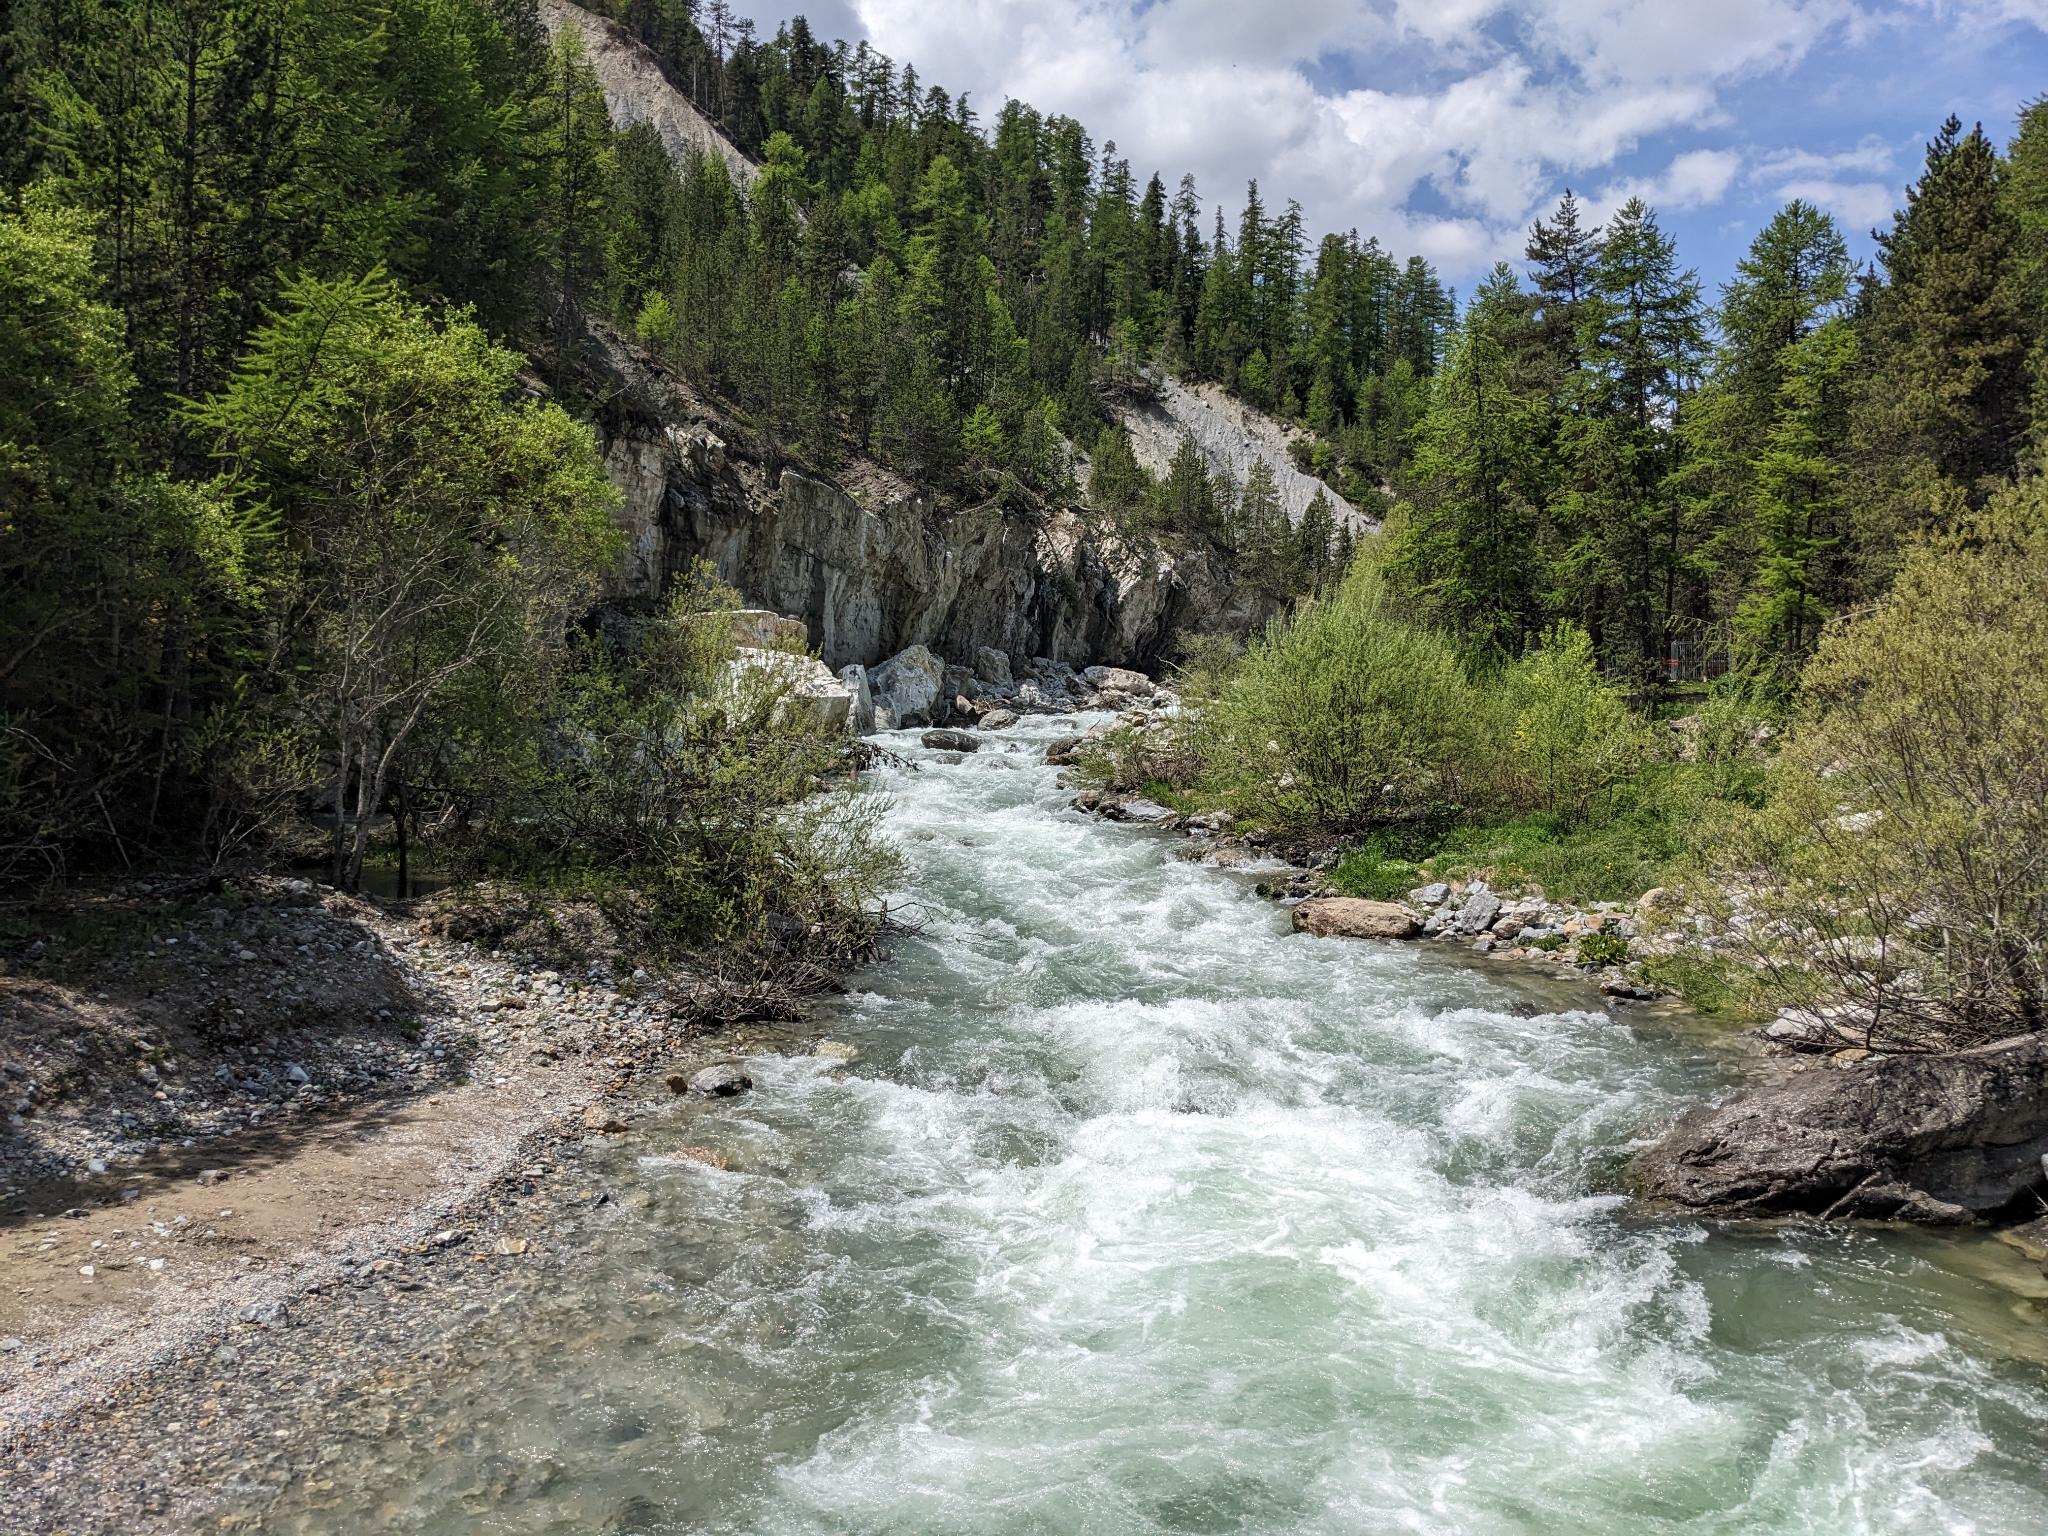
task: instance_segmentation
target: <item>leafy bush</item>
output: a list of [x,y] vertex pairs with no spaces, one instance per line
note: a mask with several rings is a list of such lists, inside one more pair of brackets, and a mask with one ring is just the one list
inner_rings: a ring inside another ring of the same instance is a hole
[[1771,1017],[1771,1010],[1755,1006],[1753,979],[1724,959],[1692,951],[1682,950],[1669,954],[1646,957],[1639,966],[1645,979],[1682,996],[1691,1008],[1706,1016],[1724,1016],[1736,1021],[1759,1021]]
[[1255,642],[1200,717],[1203,760],[1235,809],[1252,811],[1271,824],[1302,830],[1349,831],[1422,816],[1464,792],[1476,750],[1472,689],[1449,642],[1396,617],[1375,564],[1361,559],[1329,601],[1312,606]]
[[1857,1020],[1855,1043],[1894,1049],[1938,1048],[1987,1041],[2048,1027],[2048,587],[2048,486],[2038,478],[1994,501],[1986,513],[1909,551],[1893,591],[1863,614],[1828,629],[1807,674],[1800,709],[1760,811],[1727,817],[1714,848],[1717,884],[1738,895],[1753,920],[1742,925],[1773,1001],[1791,1007],[1843,999]]
[[1585,966],[1602,967],[1622,964],[1629,958],[1630,950],[1629,940],[1620,934],[1603,931],[1593,931],[1582,935],[1577,939],[1576,952],[1578,963]]
[[701,961],[749,970],[772,939],[801,932],[809,950],[830,959],[856,955],[870,939],[901,865],[877,827],[887,802],[847,787],[849,740],[793,697],[786,672],[772,667],[737,667],[729,614],[738,598],[701,562],[676,588],[666,613],[636,634],[593,639],[560,702],[559,740],[545,762],[499,807],[486,836],[491,860],[522,855],[528,872],[573,887],[596,902],[623,939],[654,954],[693,950]]
[[1585,822],[1605,795],[1637,766],[1643,754],[1643,733],[1618,689],[1601,678],[1589,637],[1576,625],[1560,624],[1546,634],[1540,647],[1509,668],[1501,681],[1502,707],[1509,725],[1509,761],[1526,802],[1571,824]]
[[651,345],[666,345],[675,339],[677,328],[675,313],[669,300],[659,289],[648,292],[635,320],[635,331],[642,341]]

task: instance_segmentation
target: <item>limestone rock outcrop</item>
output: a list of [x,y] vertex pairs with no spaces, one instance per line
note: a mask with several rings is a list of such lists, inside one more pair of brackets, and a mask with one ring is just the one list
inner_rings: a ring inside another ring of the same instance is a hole
[[1044,515],[992,506],[947,507],[870,465],[849,472],[849,490],[780,460],[773,449],[720,417],[656,362],[608,326],[593,325],[590,363],[606,403],[597,420],[627,546],[610,588],[614,601],[653,606],[673,579],[701,557],[750,604],[802,620],[809,645],[834,671],[856,663],[872,668],[912,646],[922,646],[990,685],[1008,672],[1023,687],[1028,659],[1156,667],[1182,630],[1246,632],[1271,616],[1271,605],[1248,594],[1207,557],[1170,554],[1147,542],[1123,540],[1067,508]]

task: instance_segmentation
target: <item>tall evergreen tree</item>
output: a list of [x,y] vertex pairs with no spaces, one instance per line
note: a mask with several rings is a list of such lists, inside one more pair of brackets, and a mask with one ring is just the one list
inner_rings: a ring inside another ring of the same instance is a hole
[[1870,372],[1859,428],[1862,451],[1877,467],[1879,493],[1896,526],[1924,520],[1947,493],[1975,506],[2015,468],[2025,428],[2025,320],[2021,308],[2018,222],[2002,191],[2003,169],[1980,125],[1966,133],[1952,116],[1927,148],[1926,168],[1892,227],[1878,234],[1882,280],[1869,295],[1866,341]]

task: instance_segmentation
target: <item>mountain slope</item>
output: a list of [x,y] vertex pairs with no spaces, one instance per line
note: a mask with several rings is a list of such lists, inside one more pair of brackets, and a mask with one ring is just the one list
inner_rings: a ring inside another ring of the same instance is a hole
[[1130,435],[1138,462],[1158,476],[1166,474],[1184,431],[1193,437],[1213,474],[1227,472],[1241,488],[1254,463],[1263,460],[1271,468],[1288,520],[1297,524],[1318,490],[1326,496],[1336,517],[1359,531],[1377,526],[1375,520],[1358,511],[1314,477],[1297,469],[1288,448],[1297,430],[1234,397],[1215,384],[1190,384],[1166,376],[1155,380],[1153,399],[1120,407],[1116,414]]
[[655,127],[669,153],[679,165],[693,152],[723,158],[736,184],[744,188],[752,182],[758,168],[664,76],[653,55],[614,24],[564,0],[539,0],[539,13],[552,38],[571,25],[579,31],[615,127],[621,129],[643,121]]

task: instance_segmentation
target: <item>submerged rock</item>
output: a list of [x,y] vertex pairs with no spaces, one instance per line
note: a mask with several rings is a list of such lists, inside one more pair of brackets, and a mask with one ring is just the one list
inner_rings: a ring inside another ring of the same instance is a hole
[[1304,900],[1293,909],[1293,925],[1296,930],[1320,937],[1338,937],[1368,939],[1407,939],[1416,937],[1422,932],[1422,923],[1414,912],[1397,903],[1347,897],[1320,897]]
[[1697,1210],[1730,1215],[1788,1213],[1960,1223],[2022,1211],[2048,1183],[2041,1159],[2048,1144],[2048,1034],[2037,1034],[1953,1054],[1876,1057],[1848,1067],[1803,1071],[1716,1105],[1692,1110],[1636,1161],[1636,1179],[1643,1193]]
[[737,1096],[751,1089],[753,1085],[751,1077],[738,1065],[722,1064],[705,1068],[692,1076],[689,1082],[689,1091],[699,1097],[711,1098]]

